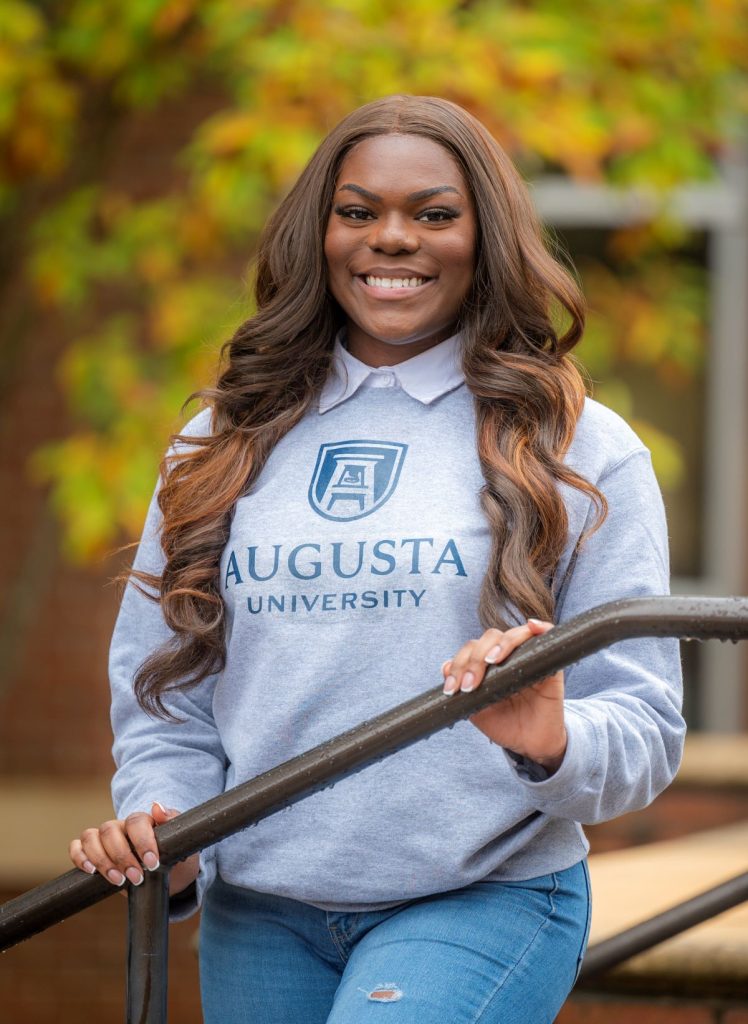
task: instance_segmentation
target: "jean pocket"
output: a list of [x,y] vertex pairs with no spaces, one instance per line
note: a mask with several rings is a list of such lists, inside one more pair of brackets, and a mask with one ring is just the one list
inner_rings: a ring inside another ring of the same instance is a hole
[[558,876],[554,873],[521,880],[501,880],[490,883],[499,886],[504,892],[505,899],[512,901],[519,913],[526,909],[542,915],[547,915],[555,912],[555,897],[558,890]]

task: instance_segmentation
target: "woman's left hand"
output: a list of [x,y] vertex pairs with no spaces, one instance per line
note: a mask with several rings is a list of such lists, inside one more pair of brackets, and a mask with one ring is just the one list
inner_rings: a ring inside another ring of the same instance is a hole
[[[567,738],[564,722],[564,674],[560,671],[501,701],[491,705],[471,716],[469,720],[494,742],[543,766],[551,773],[560,766],[566,750]],[[540,635],[553,628],[553,623],[530,619],[526,625],[514,627],[504,632],[490,628],[479,639],[468,641],[453,658],[443,663],[442,670],[445,679],[444,693],[476,689],[481,684],[489,664],[500,663],[515,649],[533,636]]]

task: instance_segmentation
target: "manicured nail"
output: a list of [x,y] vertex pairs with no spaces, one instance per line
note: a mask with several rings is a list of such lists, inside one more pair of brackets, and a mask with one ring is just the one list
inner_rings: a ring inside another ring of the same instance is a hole
[[501,645],[497,645],[491,648],[483,660],[489,664],[493,664],[497,661],[502,649]]
[[156,806],[161,810],[163,814],[166,814],[167,812],[166,808],[159,802],[158,801],[154,801],[155,806]]
[[140,871],[130,866],[125,873],[127,878],[132,884],[137,886],[143,883],[144,877]]
[[118,871],[114,869],[110,869],[106,874],[107,878],[114,884],[118,886],[122,886],[125,882],[125,877]]
[[541,626],[543,625],[541,621],[537,619],[533,618],[528,618],[527,622],[537,626]]
[[443,692],[448,695],[452,695],[457,689],[457,682],[454,676],[449,675],[445,681]]
[[471,691],[474,687],[475,678],[473,673],[468,671],[463,676],[461,687],[462,692],[467,692]]
[[150,871],[156,870],[159,866],[159,859],[153,852],[147,851],[143,856],[143,862],[145,867]]
[[96,869],[92,862],[87,859],[83,863],[83,868],[87,873],[92,874],[96,872]]

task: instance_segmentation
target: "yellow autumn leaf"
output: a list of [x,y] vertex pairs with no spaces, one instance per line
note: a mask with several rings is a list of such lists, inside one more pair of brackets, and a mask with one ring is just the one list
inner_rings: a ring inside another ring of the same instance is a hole
[[683,481],[685,473],[685,460],[683,448],[674,438],[668,435],[649,422],[633,417],[629,422],[644,444],[651,452],[653,468],[660,484],[666,490],[675,490]]
[[667,335],[667,325],[663,323],[661,318],[652,304],[639,304],[633,309],[629,308],[628,329],[625,336],[624,349],[625,356],[634,362],[647,365],[653,364],[662,359],[665,352]]
[[210,212],[203,205],[195,208],[186,210],[178,223],[179,238],[181,244],[187,252],[203,259],[216,258],[223,249],[220,227]]
[[157,38],[167,37],[180,29],[195,12],[196,6],[195,0],[169,0],[156,15],[152,26],[154,34]]
[[523,84],[540,85],[552,83],[562,76],[566,68],[566,63],[561,55],[550,50],[537,48],[517,51],[511,55],[511,70]]
[[202,143],[213,156],[223,157],[240,151],[248,145],[258,130],[258,120],[256,116],[240,111],[230,111],[223,114],[214,116],[208,123],[201,127]]
[[150,323],[153,338],[155,343],[162,348],[170,348],[179,344],[190,327],[190,322],[193,314],[190,305],[184,301],[185,297],[184,290],[177,285],[162,290],[159,294],[158,300],[151,310]]
[[172,278],[179,268],[179,255],[171,246],[153,244],[139,251],[135,259],[135,267],[142,278],[151,284],[160,284]]

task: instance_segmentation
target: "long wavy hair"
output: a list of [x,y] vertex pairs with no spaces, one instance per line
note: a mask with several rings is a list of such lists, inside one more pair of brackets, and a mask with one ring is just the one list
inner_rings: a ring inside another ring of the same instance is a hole
[[[272,449],[308,412],[330,374],[335,334],[346,318],[329,291],[323,245],[337,177],[346,154],[362,139],[392,133],[419,135],[441,144],[457,161],[474,200],[478,230],[474,283],[459,312],[464,379],[475,400],[478,456],[485,481],[480,500],[492,532],[492,547],[479,602],[479,618],[484,627],[506,625],[508,601],[525,617],[554,618],[553,576],[567,540],[567,515],[558,485],[562,483],[586,493],[597,508],[596,529],[608,511],[603,494],[563,462],[584,403],[585,383],[570,352],[584,333],[585,301],[573,278],[552,253],[522,177],[501,147],[478,120],[454,103],[435,97],[395,95],[364,105],[343,119],[323,140],[291,190],[267,222],[257,250],[255,287],[257,310],[222,347],[217,383],[192,394],[211,408],[211,433],[198,437],[176,434],[161,464],[158,502],[163,519],[160,536],[165,562],[161,576],[131,569],[121,576],[159,604],[173,637],[144,660],[134,678],[135,695],[145,711],[173,719],[163,700],[168,691],[191,688],[225,666],[225,608],[219,586],[219,561],[228,539],[234,504],[254,485]],[[560,337],[552,320],[554,302],[567,311],[571,323]]]

